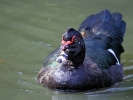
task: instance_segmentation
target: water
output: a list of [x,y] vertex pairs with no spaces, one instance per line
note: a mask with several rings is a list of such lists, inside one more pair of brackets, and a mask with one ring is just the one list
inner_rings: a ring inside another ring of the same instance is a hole
[[[69,0],[0,0],[0,100],[132,100],[133,96],[133,55],[132,51],[133,49],[132,39],[133,37],[132,30],[133,20],[132,22],[133,14],[132,15],[133,7],[133,1],[129,0]],[[52,91],[37,84],[36,80],[37,74],[41,67],[43,63],[44,58],[53,50],[60,44],[61,39],[61,35],[65,32],[68,27],[72,27],[77,29],[80,24],[88,15],[93,14],[99,12],[104,9],[108,9],[112,11],[112,12],[116,11],[120,12],[124,15],[124,19],[127,23],[127,28],[125,36],[123,45],[125,49],[125,53],[122,56],[122,64],[124,64],[124,77],[123,81],[118,83],[112,87],[100,89],[95,91],[90,91],[74,93],[66,93],[62,92]]]

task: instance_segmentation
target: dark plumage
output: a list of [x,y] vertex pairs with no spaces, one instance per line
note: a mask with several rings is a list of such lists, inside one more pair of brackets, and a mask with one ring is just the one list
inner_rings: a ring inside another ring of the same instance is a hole
[[45,59],[44,64],[44,65],[40,71],[38,76],[37,79],[39,83],[52,89],[71,90],[80,91],[94,89],[111,86],[117,82],[121,81],[123,77],[123,67],[120,63],[120,56],[123,51],[124,53],[124,50],[121,44],[123,40],[123,37],[125,32],[126,24],[122,19],[122,15],[119,13],[112,13],[112,14],[107,10],[103,10],[103,11],[95,15],[88,16],[82,23],[79,28],[77,32],[74,28],[70,28],[63,34],[62,39],[62,45],[55,50]]

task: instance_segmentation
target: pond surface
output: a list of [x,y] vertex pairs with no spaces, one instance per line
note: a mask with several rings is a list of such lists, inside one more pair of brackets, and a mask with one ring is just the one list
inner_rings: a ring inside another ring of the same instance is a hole
[[[132,40],[133,38],[133,32],[132,34],[133,29],[132,25],[133,25],[133,0],[0,0],[0,100],[132,100],[133,96],[133,46]],[[124,76],[123,81],[118,83],[112,87],[100,89],[98,90],[89,92],[89,91],[84,92],[72,93],[67,93],[52,91],[36,83],[36,78],[38,72],[42,66],[44,58],[60,44],[61,39],[61,35],[66,31],[68,27],[72,27],[77,29],[80,24],[88,15],[97,13],[104,9],[108,9],[112,12],[120,12],[123,14],[123,18],[127,23],[127,28],[126,33],[124,39],[123,45],[125,49],[125,53],[123,53],[121,63],[124,64]]]

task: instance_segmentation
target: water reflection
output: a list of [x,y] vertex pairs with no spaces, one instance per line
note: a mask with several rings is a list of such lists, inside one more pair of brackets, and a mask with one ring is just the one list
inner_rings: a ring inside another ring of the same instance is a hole
[[88,96],[80,95],[53,95],[52,98],[52,100],[92,100],[87,97]]
[[124,99],[122,100],[128,99],[130,100],[132,98],[130,94],[126,94],[124,93],[126,92],[128,93],[128,91],[133,90],[133,87],[122,87],[118,88],[109,88],[104,90],[100,90],[92,92],[80,93],[70,93],[66,94],[66,93],[64,94],[60,93],[62,94],[58,93],[60,94],[55,93],[52,97],[52,100],[114,100],[112,99],[117,100],[115,99],[120,100],[122,99],[119,98],[120,96]]

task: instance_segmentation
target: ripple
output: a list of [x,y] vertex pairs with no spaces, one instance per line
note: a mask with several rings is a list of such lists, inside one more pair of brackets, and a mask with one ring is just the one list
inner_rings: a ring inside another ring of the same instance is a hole
[[133,81],[133,79],[127,79],[129,80],[125,80],[129,82]]
[[133,70],[133,66],[129,66],[127,67],[123,67],[124,72],[126,70]]
[[132,75],[128,75],[123,78],[123,79],[127,79],[133,77],[133,73]]
[[122,62],[126,62],[126,60],[121,60]]
[[25,92],[33,93],[33,91],[29,90],[25,90]]
[[133,60],[129,60],[128,62],[133,62]]
[[21,75],[23,74],[23,73],[19,71],[14,71],[17,73]]
[[29,92],[29,93],[33,93],[33,91],[31,90],[25,89],[27,90],[23,89],[19,89],[22,91]]
[[38,41],[33,41],[31,42],[39,45],[43,45],[49,47],[51,47],[53,45],[39,41],[37,42]]
[[20,84],[24,84],[31,85],[33,83],[25,81],[21,79],[20,79],[16,82],[22,83]]
[[101,91],[99,91],[84,93],[88,95],[96,94],[103,93],[108,94],[106,93],[111,93],[114,92],[112,93],[117,92],[121,92],[119,91],[123,92],[121,91],[133,90],[133,87],[122,87],[118,88],[111,88]]

